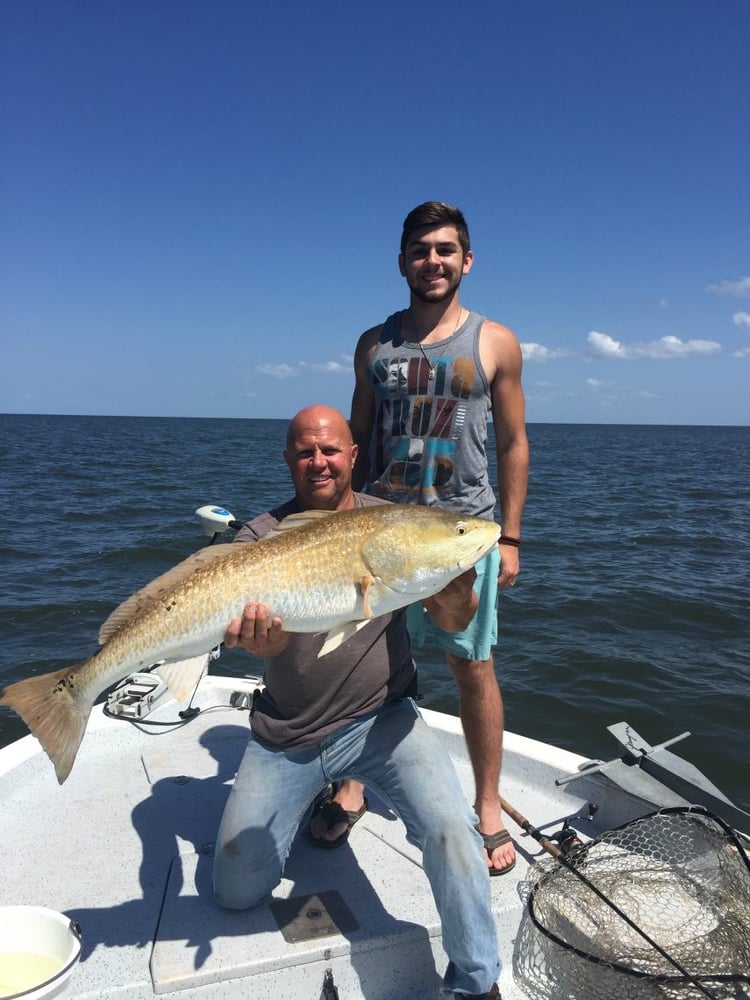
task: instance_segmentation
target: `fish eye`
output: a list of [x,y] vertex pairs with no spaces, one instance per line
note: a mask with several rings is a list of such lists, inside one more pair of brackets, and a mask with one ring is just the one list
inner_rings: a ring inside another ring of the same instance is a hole
[[466,523],[462,521],[457,522],[456,528],[458,535],[464,535],[467,530]]

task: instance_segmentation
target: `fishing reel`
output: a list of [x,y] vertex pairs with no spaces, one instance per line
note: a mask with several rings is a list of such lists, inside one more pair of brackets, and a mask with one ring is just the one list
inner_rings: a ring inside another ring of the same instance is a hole
[[580,813],[574,816],[566,818],[561,829],[555,833],[550,835],[550,840],[558,845],[561,854],[566,856],[582,847],[583,843],[579,837],[577,832],[572,825],[572,820],[583,819],[591,822],[598,811],[598,805],[594,802],[589,802],[587,815],[585,817]]

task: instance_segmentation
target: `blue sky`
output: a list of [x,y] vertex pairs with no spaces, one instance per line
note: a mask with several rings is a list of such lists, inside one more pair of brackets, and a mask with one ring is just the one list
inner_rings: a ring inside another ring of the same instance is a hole
[[211,0],[5,0],[0,6],[0,137],[0,412],[286,417],[310,401],[330,402],[347,412],[352,390],[351,358],[358,334],[408,302],[396,264],[401,223],[411,207],[432,197],[458,204],[468,217],[476,261],[462,288],[463,303],[513,328],[523,347],[528,421],[750,424],[750,118],[750,5],[744,0],[582,0],[366,3]]

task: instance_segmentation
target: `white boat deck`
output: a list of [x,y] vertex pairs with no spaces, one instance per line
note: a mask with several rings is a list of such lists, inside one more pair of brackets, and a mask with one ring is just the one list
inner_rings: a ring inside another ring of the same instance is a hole
[[[406,841],[402,824],[369,792],[370,808],[342,848],[323,852],[300,835],[272,902],[245,913],[225,912],[213,903],[210,886],[212,848],[226,797],[248,737],[247,712],[225,707],[230,692],[254,686],[237,679],[205,678],[195,702],[203,711],[181,728],[142,726],[108,718],[96,708],[69,780],[60,788],[48,759],[30,736],[0,752],[1,903],[41,905],[65,912],[81,926],[85,948],[72,982],[72,996],[79,1000],[174,995],[185,1000],[244,997],[248,1000],[328,1000],[323,984],[329,968],[340,1000],[437,1000],[446,959],[440,943],[440,926],[418,851]],[[553,779],[580,767],[584,758],[507,732],[503,772],[503,796],[548,835],[559,829],[564,818],[582,811],[585,817],[574,824],[586,838],[644,812],[644,802],[612,789],[604,777],[584,778],[558,789]],[[529,863],[542,852],[538,844],[507,821],[517,845],[518,862],[513,872],[490,880],[503,961],[501,989],[504,1000],[527,1000],[519,929],[524,912],[523,884]],[[473,781],[458,720],[434,712],[423,713],[446,742],[471,802]],[[159,707],[148,722],[174,720],[179,706],[172,701]],[[601,806],[593,823],[585,818],[589,798]]]

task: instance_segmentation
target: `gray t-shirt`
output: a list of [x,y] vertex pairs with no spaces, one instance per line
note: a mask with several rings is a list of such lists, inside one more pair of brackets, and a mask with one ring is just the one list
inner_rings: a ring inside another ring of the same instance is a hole
[[492,519],[496,500],[489,479],[486,449],[487,423],[492,404],[490,388],[480,357],[480,334],[485,318],[472,311],[454,334],[439,343],[422,345],[405,341],[401,334],[403,315],[402,311],[387,318],[367,370],[375,401],[375,413],[370,448],[370,480],[366,492],[394,502],[430,505]]
[[[252,718],[253,735],[263,744],[284,749],[297,748],[313,745],[335,730],[381,707],[386,701],[404,696],[414,679],[415,668],[405,623],[405,608],[396,612],[376,618],[335,650],[319,659],[317,655],[325,639],[325,634],[293,634],[287,647],[281,655],[265,659],[264,688],[256,700]],[[237,533],[235,542],[253,542],[263,537],[288,515],[300,511],[294,499],[246,523]],[[356,493],[355,507],[374,506],[387,501]]]

